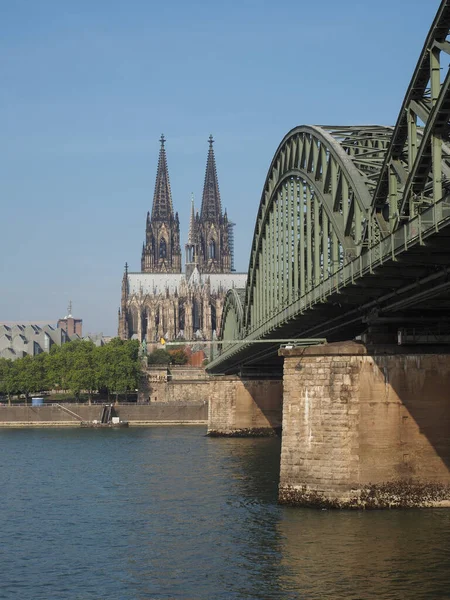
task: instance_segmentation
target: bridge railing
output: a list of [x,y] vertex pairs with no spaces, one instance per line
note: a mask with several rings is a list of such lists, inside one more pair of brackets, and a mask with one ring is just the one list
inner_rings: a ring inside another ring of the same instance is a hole
[[[426,239],[441,229],[450,225],[450,197],[445,197],[440,200],[393,232],[370,246],[356,258],[350,261],[309,292],[285,306],[264,323],[248,331],[245,339],[249,341],[266,337],[277,327],[313,308],[316,304],[326,302],[327,298],[374,271],[388,261],[396,261],[399,256],[415,245],[423,245]],[[219,341],[214,363],[224,361],[240,351],[245,346],[241,343],[226,342],[226,348],[221,349]]]
[[358,257],[350,261],[339,270],[309,292],[287,306],[276,315],[263,325],[248,333],[248,339],[264,337],[269,330],[312,308],[315,304],[323,302],[330,296],[368,274],[372,274],[375,268],[382,266],[387,260],[397,260],[398,256],[416,244],[423,245],[427,238],[450,224],[450,206],[449,197],[440,200],[393,232],[371,246]]

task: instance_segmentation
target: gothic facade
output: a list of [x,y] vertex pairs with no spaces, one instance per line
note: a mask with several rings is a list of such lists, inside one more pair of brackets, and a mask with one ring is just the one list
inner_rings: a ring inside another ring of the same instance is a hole
[[195,215],[195,209],[192,201],[188,240],[186,247],[186,261],[187,273],[191,272],[196,265],[200,273],[231,273],[231,255],[229,241],[229,224],[226,211],[222,214],[222,210],[213,145],[213,139],[210,135],[209,146],[200,215]]
[[179,220],[178,213],[174,215],[165,148],[165,137],[161,136],[161,143],[154,194],[152,212],[147,214],[145,241],[142,248],[141,271],[149,273],[181,273],[181,256]]
[[157,341],[162,337],[169,340],[180,338],[188,340],[211,340],[220,328],[223,306],[227,291],[233,287],[245,288],[246,273],[237,273],[232,270],[233,249],[229,239],[232,225],[228,220],[227,213],[222,210],[213,145],[214,139],[210,136],[200,215],[196,211],[192,200],[188,238],[186,245],[186,257],[185,274],[181,268],[180,228],[178,213],[174,213],[170,185],[164,135],[162,136],[157,171],[152,211],[147,214],[145,240],[142,251],[140,272],[129,272],[127,264],[122,281],[122,293],[119,314],[119,336],[123,339],[135,338],[150,343]]

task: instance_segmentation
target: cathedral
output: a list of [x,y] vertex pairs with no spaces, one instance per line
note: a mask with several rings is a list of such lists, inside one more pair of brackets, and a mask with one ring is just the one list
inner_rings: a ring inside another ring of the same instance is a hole
[[178,211],[174,213],[165,145],[165,137],[161,136],[155,188],[151,213],[147,212],[145,235],[141,257],[141,271],[130,272],[126,264],[123,278],[118,333],[122,339],[137,339],[141,342],[154,343],[162,337],[168,340],[183,339],[190,341],[213,340],[220,328],[224,301],[227,291],[232,288],[245,288],[246,273],[235,273],[233,262],[233,223],[228,220],[227,212],[222,210],[212,136],[210,137],[200,214],[196,213],[193,198],[191,204],[188,238],[185,247],[185,271],[182,273],[182,255],[180,241],[180,226]]

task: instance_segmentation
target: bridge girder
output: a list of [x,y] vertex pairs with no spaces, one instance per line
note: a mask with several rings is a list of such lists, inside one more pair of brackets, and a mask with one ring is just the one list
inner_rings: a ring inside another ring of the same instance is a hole
[[224,304],[222,319],[222,326],[220,334],[220,339],[224,341],[222,347],[226,348],[228,340],[233,340],[242,339],[243,335],[243,319],[244,315],[243,308],[243,302],[245,291],[246,290],[233,288],[228,291]]
[[[373,211],[381,228],[385,234],[391,232],[432,203],[439,201],[448,191],[450,176],[449,122],[450,112],[450,70],[442,80],[441,55],[450,55],[450,44],[447,38],[450,30],[450,0],[443,0],[438,10],[425,42],[400,110],[398,119],[393,131],[391,143],[385,155],[380,174],[373,198]],[[398,177],[398,166],[401,162],[405,167],[406,179]],[[419,134],[422,127],[423,135]]]
[[[276,151],[265,181],[256,220],[243,307],[237,310],[235,298],[230,293],[225,303],[222,336],[240,335],[240,339],[269,339],[294,331],[307,337],[324,335],[348,324],[348,331],[356,331],[352,324],[364,321],[361,306],[371,311],[377,305],[376,290],[382,298],[407,293],[401,301],[403,307],[411,306],[423,296],[408,295],[410,287],[427,280],[426,273],[439,282],[440,289],[447,293],[447,271],[444,264],[450,264],[450,238],[445,235],[450,224],[450,74],[441,77],[441,54],[450,55],[450,0],[443,0],[428,35],[401,108],[395,127],[367,126],[302,126],[294,128],[284,137]],[[249,348],[242,344],[238,350],[229,343],[223,349],[225,363],[232,354],[234,365],[241,355],[251,362]],[[380,267],[393,274],[390,281],[380,278]],[[435,298],[434,290],[425,287],[426,298]],[[375,275],[375,279],[364,287],[364,278]],[[329,319],[329,327],[319,321]],[[360,307],[355,298],[362,297]]]
[[373,190],[393,128],[372,126],[356,127],[336,127],[300,126],[288,133],[280,144],[271,163],[262,194],[254,234],[245,300],[244,329],[248,334],[294,300],[306,294],[325,280],[334,275],[347,263],[362,253],[365,231],[368,226]]

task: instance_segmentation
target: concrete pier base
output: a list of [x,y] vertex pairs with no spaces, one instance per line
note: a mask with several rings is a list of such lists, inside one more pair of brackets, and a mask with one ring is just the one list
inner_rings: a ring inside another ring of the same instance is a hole
[[276,435],[280,433],[282,421],[282,382],[278,380],[264,380],[246,379],[235,376],[219,376],[210,379],[209,421],[208,430],[208,436],[249,437]]
[[283,349],[279,353],[284,357],[283,428],[279,498],[280,503],[307,506],[350,508],[376,508],[450,506],[450,354],[421,354],[396,347],[371,350],[353,341],[306,348]]

